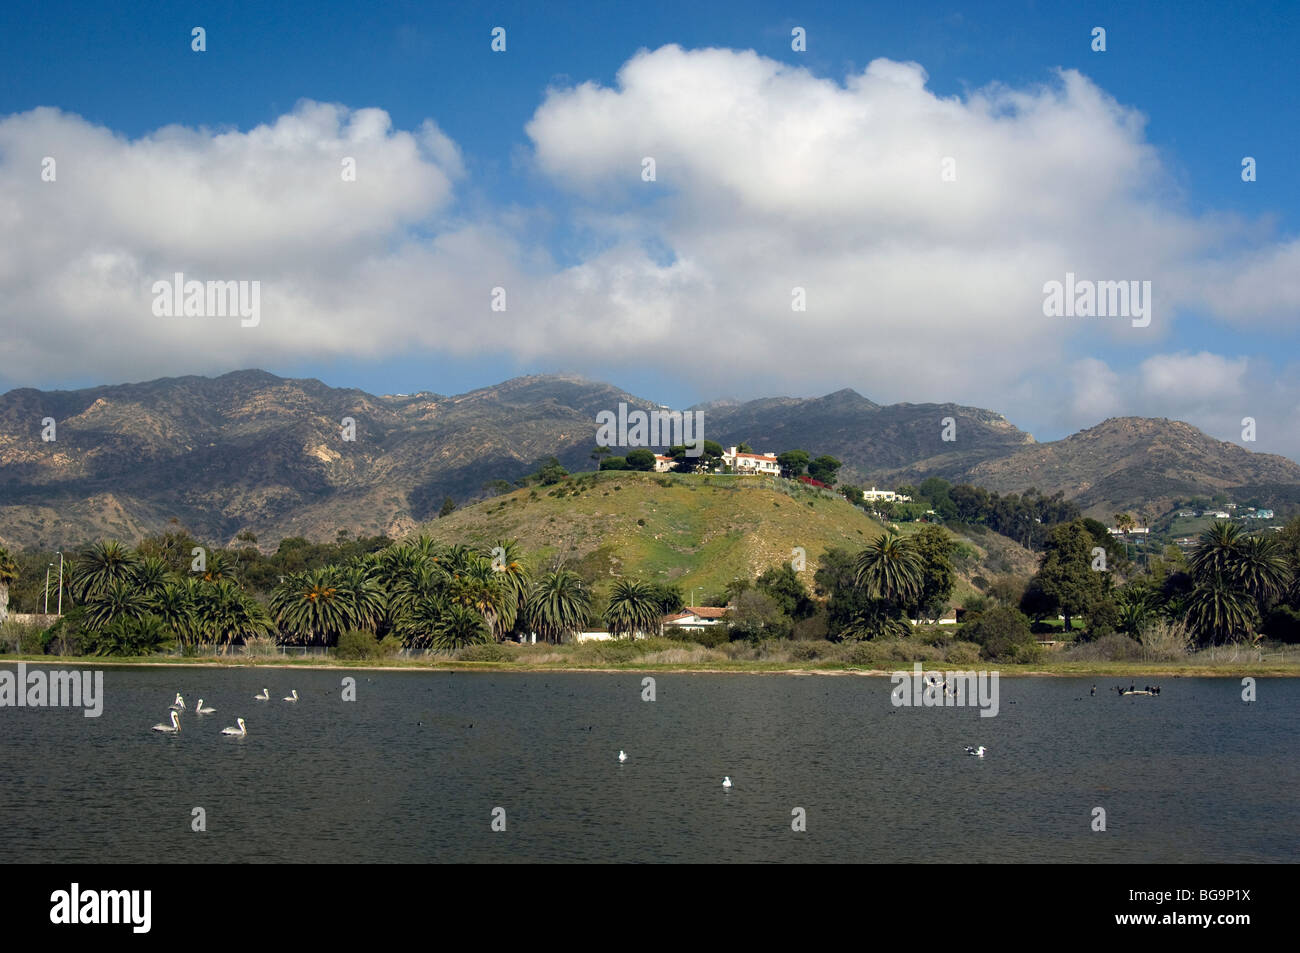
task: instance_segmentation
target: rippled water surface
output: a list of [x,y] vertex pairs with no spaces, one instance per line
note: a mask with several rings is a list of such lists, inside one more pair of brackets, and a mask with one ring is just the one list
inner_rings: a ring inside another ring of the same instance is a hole
[[[88,720],[77,709],[0,709],[0,861],[192,862],[685,861],[1075,862],[1294,861],[1300,849],[1299,679],[1260,679],[1256,704],[1243,704],[1238,679],[1163,679],[1161,697],[1117,698],[1104,678],[1090,698],[1091,679],[1003,678],[998,716],[980,719],[977,709],[893,708],[888,679],[839,676],[658,675],[656,702],[641,701],[641,674],[357,672],[357,701],[342,701],[342,671],[109,668],[103,717]],[[178,737],[151,732],[177,692],[218,709],[212,716],[183,715]],[[220,736],[239,715],[249,724],[248,738]],[[792,808],[807,812],[807,832],[791,832]],[[1090,830],[1094,806],[1106,809],[1106,832]],[[195,807],[206,811],[207,832],[190,831]],[[491,831],[493,808],[505,808],[506,831]],[[965,744],[986,745],[985,760],[965,756]],[[302,696],[296,705],[279,700],[293,688]],[[253,700],[267,686],[273,701]]]

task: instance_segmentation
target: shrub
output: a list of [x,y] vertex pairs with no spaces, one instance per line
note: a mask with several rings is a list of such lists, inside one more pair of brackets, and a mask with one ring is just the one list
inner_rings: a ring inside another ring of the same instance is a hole
[[1111,633],[1093,641],[1079,644],[1065,650],[1064,657],[1070,661],[1141,661],[1143,651],[1140,645],[1128,637],[1117,633]]
[[1009,607],[996,607],[983,612],[977,619],[963,627],[962,635],[964,639],[981,645],[983,657],[988,659],[1013,661],[1019,651],[1018,646],[1037,649],[1037,645],[1026,616],[1016,609]]
[[1170,623],[1164,620],[1158,620],[1143,627],[1139,639],[1145,660],[1154,661],[1171,661],[1185,657],[1192,649],[1193,637],[1184,624],[1179,622]]
[[944,660],[949,663],[960,665],[975,664],[980,658],[980,647],[976,643],[959,641],[947,646],[944,655]]
[[10,651],[22,654],[45,654],[44,630],[38,625],[29,623],[20,623],[11,619],[6,621],[0,628],[0,651]]
[[519,654],[501,643],[483,643],[465,646],[456,651],[454,658],[460,661],[477,662],[491,662],[514,661]]
[[401,651],[403,647],[402,640],[390,634],[378,642],[378,657],[385,658],[392,658],[397,656]]
[[703,646],[707,648],[716,648],[730,642],[730,634],[726,625],[715,625],[696,630],[690,630],[673,627],[678,631],[670,636],[678,640]]
[[335,651],[336,658],[354,660],[374,658],[379,657],[379,645],[375,634],[369,631],[355,630],[349,630],[340,634]]
[[1269,638],[1282,643],[1293,644],[1300,643],[1300,612],[1286,605],[1279,605],[1269,612],[1261,628],[1262,633]]

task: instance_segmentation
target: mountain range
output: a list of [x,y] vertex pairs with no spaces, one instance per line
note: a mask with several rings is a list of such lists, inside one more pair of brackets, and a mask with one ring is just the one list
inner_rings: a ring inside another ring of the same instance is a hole
[[[0,545],[69,548],[102,536],[133,540],[178,520],[199,538],[223,544],[248,529],[267,546],[288,535],[332,540],[339,530],[402,536],[435,516],[448,495],[460,503],[483,495],[488,482],[521,478],[553,454],[570,470],[592,469],[596,413],[619,406],[653,411],[658,405],[604,383],[560,375],[531,375],[451,397],[432,393],[383,396],[245,369],[213,378],[190,376],[66,391],[12,390],[0,397]],[[1059,491],[1101,519],[1124,509],[1153,519],[1179,498],[1216,493],[1300,496],[1300,465],[1280,456],[1256,453],[1209,437],[1186,423],[1164,419],[1116,418],[1055,442],[1040,443],[993,411],[953,404],[878,404],[846,388],[823,397],[719,401],[685,409],[704,411],[704,436],[725,446],[746,442],[759,452],[800,449],[841,459],[840,481],[889,487],[937,476],[1002,492]],[[355,439],[344,440],[345,417],[354,421]]]

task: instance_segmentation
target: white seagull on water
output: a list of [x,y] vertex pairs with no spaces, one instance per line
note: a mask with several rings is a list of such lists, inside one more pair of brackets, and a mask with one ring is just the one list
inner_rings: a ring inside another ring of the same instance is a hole
[[622,749],[620,749],[618,756],[618,761],[621,763],[625,762],[628,758]]
[[724,780],[722,784],[725,789],[729,789],[733,786],[729,776],[724,776]]

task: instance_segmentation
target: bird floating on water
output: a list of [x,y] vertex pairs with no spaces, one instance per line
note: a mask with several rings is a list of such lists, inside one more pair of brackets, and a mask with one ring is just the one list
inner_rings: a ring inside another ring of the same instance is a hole
[[203,707],[203,699],[200,698],[195,708],[195,714],[207,714],[214,713],[215,709],[211,706],[207,707]]
[[724,780],[722,784],[725,789],[729,789],[733,786],[729,776],[724,776]]
[[171,725],[163,724],[157,724],[153,726],[151,730],[160,732],[173,733],[179,733],[180,729],[177,711],[173,710],[169,712]]
[[297,702],[299,699],[296,689],[291,691],[291,696],[286,696],[283,700],[287,702]]
[[254,696],[255,700],[270,700],[269,691],[268,689],[264,688],[262,693]]
[[625,753],[621,748],[618,755],[618,761],[621,763],[625,762],[628,759]]
[[245,723],[242,718],[236,718],[238,727],[227,727],[222,730],[223,735],[239,736],[243,737],[247,735],[247,731]]
[[186,706],[182,695],[177,692],[175,699],[170,708],[177,711],[184,711]]
[[977,748],[972,746],[965,746],[965,750],[968,755],[974,756],[979,758],[983,758],[985,754],[986,748],[982,745]]

